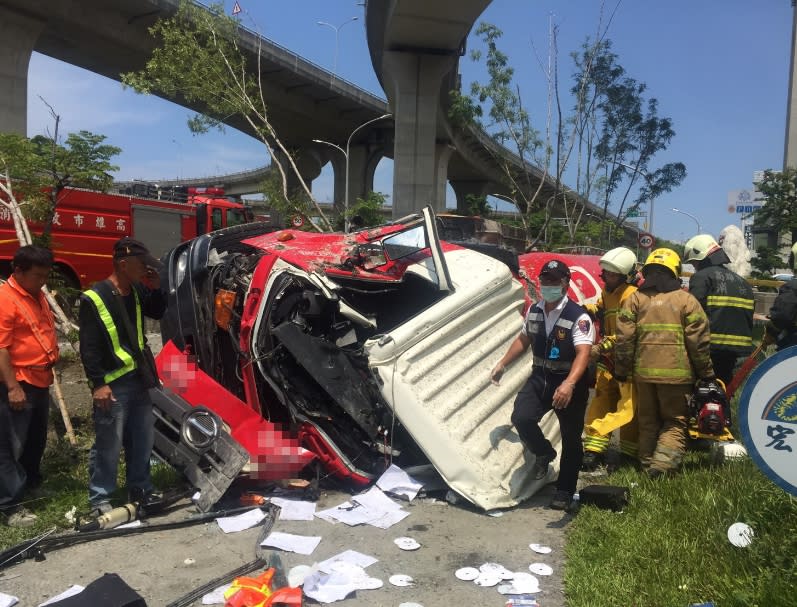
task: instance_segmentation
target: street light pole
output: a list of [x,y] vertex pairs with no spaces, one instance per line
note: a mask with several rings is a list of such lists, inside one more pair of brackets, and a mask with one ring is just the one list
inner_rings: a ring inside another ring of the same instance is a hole
[[334,30],[335,34],[335,46],[333,66],[333,74],[337,75],[337,65],[339,45],[339,30],[347,24],[358,20],[358,16],[355,16],[337,26],[325,21],[317,21],[317,25],[325,26],[330,28]]
[[349,233],[349,219],[348,215],[349,205],[349,173],[350,147],[351,141],[356,133],[365,127],[375,122],[391,117],[393,114],[387,113],[367,121],[356,127],[350,134],[347,140],[345,150],[337,145],[327,141],[317,139],[313,139],[313,142],[329,146],[335,148],[343,154],[345,161],[345,175],[344,198],[344,232]]
[[[617,163],[617,164],[635,173],[641,174],[646,181],[650,186],[650,177],[646,170],[641,168],[636,167],[620,162]],[[653,234],[654,199],[652,196],[649,201],[649,215],[646,229],[648,233]]]
[[680,210],[676,208],[671,208],[671,210],[678,213],[683,214],[689,217],[693,220],[694,220],[697,226],[697,233],[700,234],[702,233],[701,226],[699,220],[693,215],[687,212]]

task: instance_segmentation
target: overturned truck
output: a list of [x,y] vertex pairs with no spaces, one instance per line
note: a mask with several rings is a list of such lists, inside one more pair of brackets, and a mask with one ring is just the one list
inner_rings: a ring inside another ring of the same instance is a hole
[[[359,486],[372,482],[392,462],[402,467],[431,463],[451,489],[482,509],[509,507],[527,498],[552,478],[535,481],[529,473],[534,456],[524,449],[510,421],[514,396],[529,374],[531,357],[513,365],[499,386],[491,385],[489,371],[518,333],[524,311],[536,288],[529,278],[551,255],[539,254],[520,259],[503,250],[440,241],[432,210],[383,226],[347,234],[322,234],[292,230],[273,232],[261,224],[244,225],[205,235],[178,246],[166,256],[170,305],[161,327],[165,346],[157,360],[165,386],[203,412],[211,411],[250,455],[248,474],[259,479],[296,477],[312,460],[323,466],[325,473]],[[570,296],[588,300],[597,294],[597,284],[589,271],[583,271]],[[558,449],[560,440],[556,418],[547,416],[542,429]],[[197,428],[213,420],[195,421]]]

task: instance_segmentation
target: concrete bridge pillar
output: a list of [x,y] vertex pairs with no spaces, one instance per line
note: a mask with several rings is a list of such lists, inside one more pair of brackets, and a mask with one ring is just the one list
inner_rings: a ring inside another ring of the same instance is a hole
[[[305,148],[297,151],[292,154],[294,164],[295,164],[302,179],[311,187],[311,182],[320,175],[323,165],[326,161],[322,154],[311,148]],[[292,167],[288,158],[279,150],[275,150],[275,156],[282,166],[287,178],[288,193],[291,197],[304,195],[304,191],[302,187],[299,179]],[[275,165],[278,178],[281,178]]]
[[467,202],[466,198],[470,195],[478,197],[487,196],[490,192],[490,182],[486,180],[456,180],[450,182],[456,196],[457,208],[460,211],[467,211]]
[[29,62],[33,49],[44,26],[44,22],[27,17],[7,8],[0,7],[0,131],[27,136],[27,79]]
[[445,184],[447,165],[451,152],[449,146],[437,139],[437,113],[439,109],[439,98],[442,78],[455,67],[456,57],[449,55],[435,55],[398,51],[386,51],[383,57],[383,74],[385,86],[392,87],[392,93],[387,95],[391,101],[395,124],[393,195],[393,217],[397,218],[417,211],[427,204],[431,204],[435,210],[445,209]]

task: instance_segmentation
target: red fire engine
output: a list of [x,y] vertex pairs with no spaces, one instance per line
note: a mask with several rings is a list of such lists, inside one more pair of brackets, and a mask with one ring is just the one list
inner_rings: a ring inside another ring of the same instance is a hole
[[[119,193],[106,193],[66,187],[58,195],[52,230],[52,247],[55,257],[55,269],[70,287],[85,288],[109,274],[112,246],[115,241],[124,236],[130,236],[144,242],[155,256],[160,256],[181,242],[211,231],[251,221],[250,212],[242,204],[228,200],[221,188],[192,188],[176,187],[165,190],[149,184],[135,183]],[[19,246],[10,213],[6,208],[0,206],[0,274],[7,276],[10,272],[13,255]],[[30,223],[31,232],[41,233],[41,224]]]

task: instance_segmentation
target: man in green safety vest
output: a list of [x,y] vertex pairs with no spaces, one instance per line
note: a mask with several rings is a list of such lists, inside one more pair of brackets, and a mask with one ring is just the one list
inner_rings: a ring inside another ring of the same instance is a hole
[[89,500],[94,513],[101,514],[111,510],[111,497],[118,487],[116,481],[121,448],[125,449],[127,490],[129,502],[137,502],[144,510],[157,508],[162,499],[154,490],[150,475],[150,460],[154,437],[152,403],[147,389],[155,386],[158,378],[149,364],[143,326],[143,316],[160,320],[166,308],[166,295],[160,290],[159,263],[141,242],[125,237],[116,242],[113,248],[113,273],[82,294],[80,304],[80,354],[92,393],[94,408],[95,440],[89,455]]

